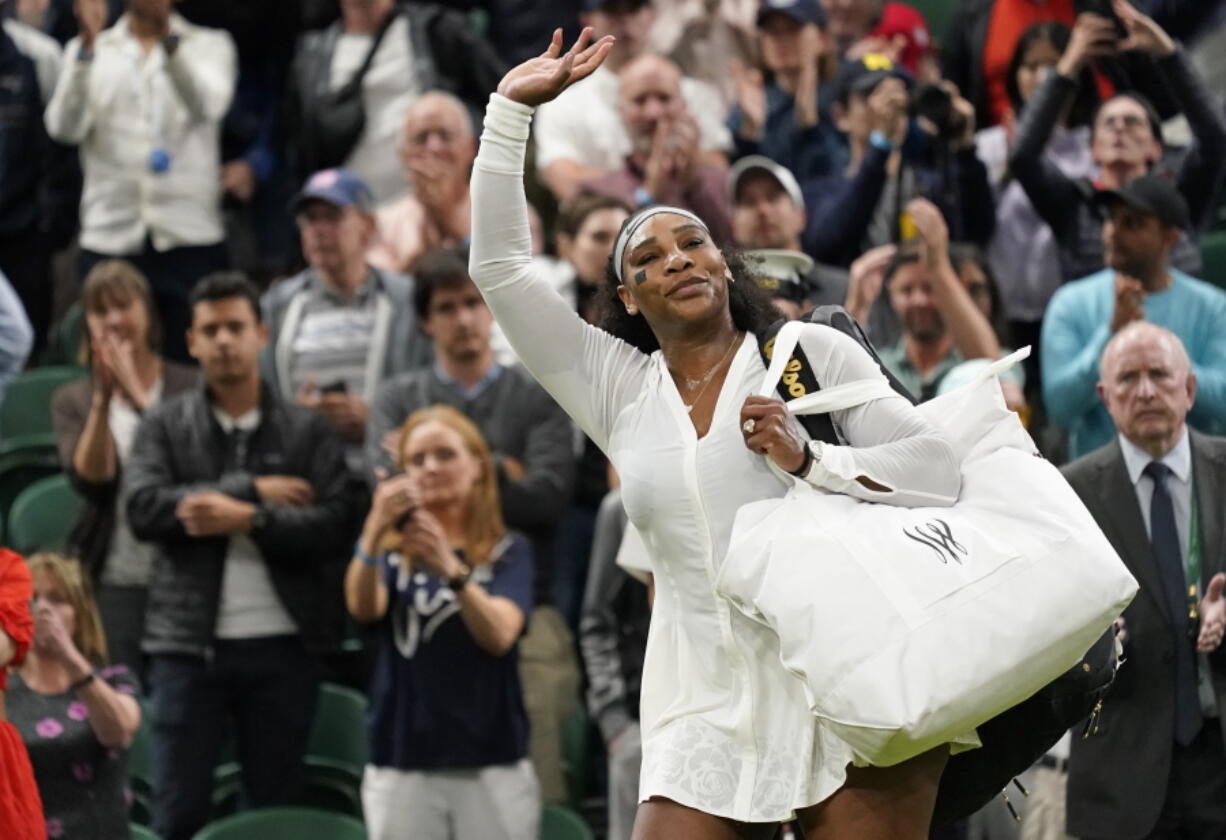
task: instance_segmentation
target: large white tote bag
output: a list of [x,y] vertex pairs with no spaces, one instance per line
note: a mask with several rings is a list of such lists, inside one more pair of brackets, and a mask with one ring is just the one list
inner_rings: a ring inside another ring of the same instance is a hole
[[[1082,503],[1055,467],[1040,457],[1018,419],[1005,406],[995,373],[1028,353],[1024,350],[990,367],[983,378],[919,406],[918,410],[949,437],[961,462],[962,486],[954,507],[906,508],[864,502],[819,490],[799,480],[784,498],[748,504],[737,513],[731,543],[716,584],[717,590],[748,615],[765,623],[779,635],[782,665],[802,681],[812,712],[854,748],[860,761],[889,766],[941,744],[966,739],[975,727],[1023,700],[1073,666],[1133,598],[1138,587]],[[823,413],[893,394],[884,380],[832,387],[788,403],[794,413]],[[772,395],[801,329],[814,327],[797,323],[781,330],[761,394]]]

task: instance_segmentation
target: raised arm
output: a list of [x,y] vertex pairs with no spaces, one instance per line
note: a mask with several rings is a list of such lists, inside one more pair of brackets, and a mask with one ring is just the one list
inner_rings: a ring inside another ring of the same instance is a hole
[[648,356],[603,331],[586,324],[533,267],[526,197],[523,188],[524,157],[532,110],[596,68],[613,45],[610,38],[584,48],[591,32],[587,29],[572,49],[562,56],[560,29],[546,52],[509,72],[490,101],[472,182],[473,221],[470,272],[507,337],[527,369],[598,445],[606,446],[613,417],[638,394],[649,367]]

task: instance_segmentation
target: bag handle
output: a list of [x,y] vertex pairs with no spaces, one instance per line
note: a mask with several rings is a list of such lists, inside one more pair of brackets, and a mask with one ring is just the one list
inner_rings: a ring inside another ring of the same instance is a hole
[[[831,387],[788,401],[786,405],[792,414],[819,414],[854,407],[878,398],[897,396],[896,392],[895,392],[883,378],[859,380]],[[799,340],[801,331],[808,325],[799,321],[790,321],[781,327],[775,337],[770,364],[759,392],[760,396],[769,397],[776,395],[776,387],[784,373]]]
[[[786,405],[790,413],[797,415],[826,413],[855,407],[876,399],[900,396],[883,378],[863,379],[835,386],[788,401]],[[801,331],[806,326],[803,322],[791,321],[781,327],[775,339],[770,364],[758,395],[768,397],[773,395],[799,340]],[[976,374],[974,378],[958,389],[969,389],[1004,372],[1031,354],[1031,346],[1026,346],[990,364]]]

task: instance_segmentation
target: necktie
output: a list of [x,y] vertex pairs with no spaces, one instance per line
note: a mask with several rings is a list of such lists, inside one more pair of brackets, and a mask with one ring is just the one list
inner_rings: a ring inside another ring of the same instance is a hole
[[1166,483],[1171,469],[1157,461],[1148,464],[1144,471],[1153,480],[1154,488],[1151,503],[1150,535],[1152,552],[1159,573],[1166,598],[1175,650],[1175,738],[1179,744],[1188,745],[1204,725],[1198,691],[1196,661],[1188,614],[1187,585],[1172,500]]

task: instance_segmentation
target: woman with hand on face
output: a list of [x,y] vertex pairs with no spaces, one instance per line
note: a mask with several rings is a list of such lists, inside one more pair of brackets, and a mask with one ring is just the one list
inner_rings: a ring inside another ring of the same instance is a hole
[[518,673],[517,646],[532,604],[533,559],[528,541],[506,531],[499,509],[496,475],[488,446],[473,423],[455,409],[439,405],[412,413],[401,428],[399,458],[402,473],[379,483],[345,579],[346,604],[359,623],[381,622],[381,643],[371,687],[371,761],[364,773],[362,795],[367,829],[371,840],[536,839],[541,804],[538,783],[527,757],[527,723]]
[[[907,506],[953,504],[961,481],[950,444],[902,398],[893,396],[830,415],[841,440],[813,442],[779,399],[755,396],[765,373],[755,334],[775,320],[768,301],[743,274],[734,256],[720,252],[701,218],[679,208],[651,207],[632,215],[621,227],[606,274],[606,313],[600,327],[587,324],[533,270],[530,254],[522,165],[533,109],[597,68],[613,45],[608,37],[588,46],[590,29],[564,54],[559,30],[546,53],[508,72],[489,104],[472,184],[474,219],[470,272],[526,367],[609,457],[622,479],[622,502],[653,557],[655,600],[642,683],[643,764],[635,840],[774,837],[779,823],[796,815],[807,839],[908,840],[926,839],[946,746],[890,768],[855,767],[851,750],[811,715],[800,681],[781,667],[778,637],[722,600],[714,590],[737,510],[748,502],[783,497],[796,480],[868,500]],[[832,329],[811,324],[802,331],[801,346],[822,386],[883,377],[877,365],[853,339]]]
[[34,622],[33,642],[23,664],[11,677],[7,714],[27,747],[40,793],[45,821],[45,836],[105,840],[128,836],[126,749],[140,725],[141,711],[134,697],[139,687],[129,671],[122,664],[106,668],[106,646],[98,614],[79,563],[55,555],[38,553],[28,559],[35,594],[31,606]]
[[152,549],[134,538],[125,519],[120,477],[142,414],[157,402],[196,384],[196,370],[160,358],[161,331],[149,284],[136,268],[122,260],[109,260],[96,266],[86,278],[81,298],[85,316],[84,355],[93,375],[62,386],[53,396],[52,415],[61,464],[85,503],[70,542],[96,585],[99,606],[113,660],[141,673],[140,643]]
[[34,627],[29,608],[33,592],[30,573],[22,557],[7,549],[0,549],[0,769],[0,837],[16,840],[43,840],[46,834],[38,790],[25,746],[20,734],[7,718],[8,669],[21,663],[29,650]]

